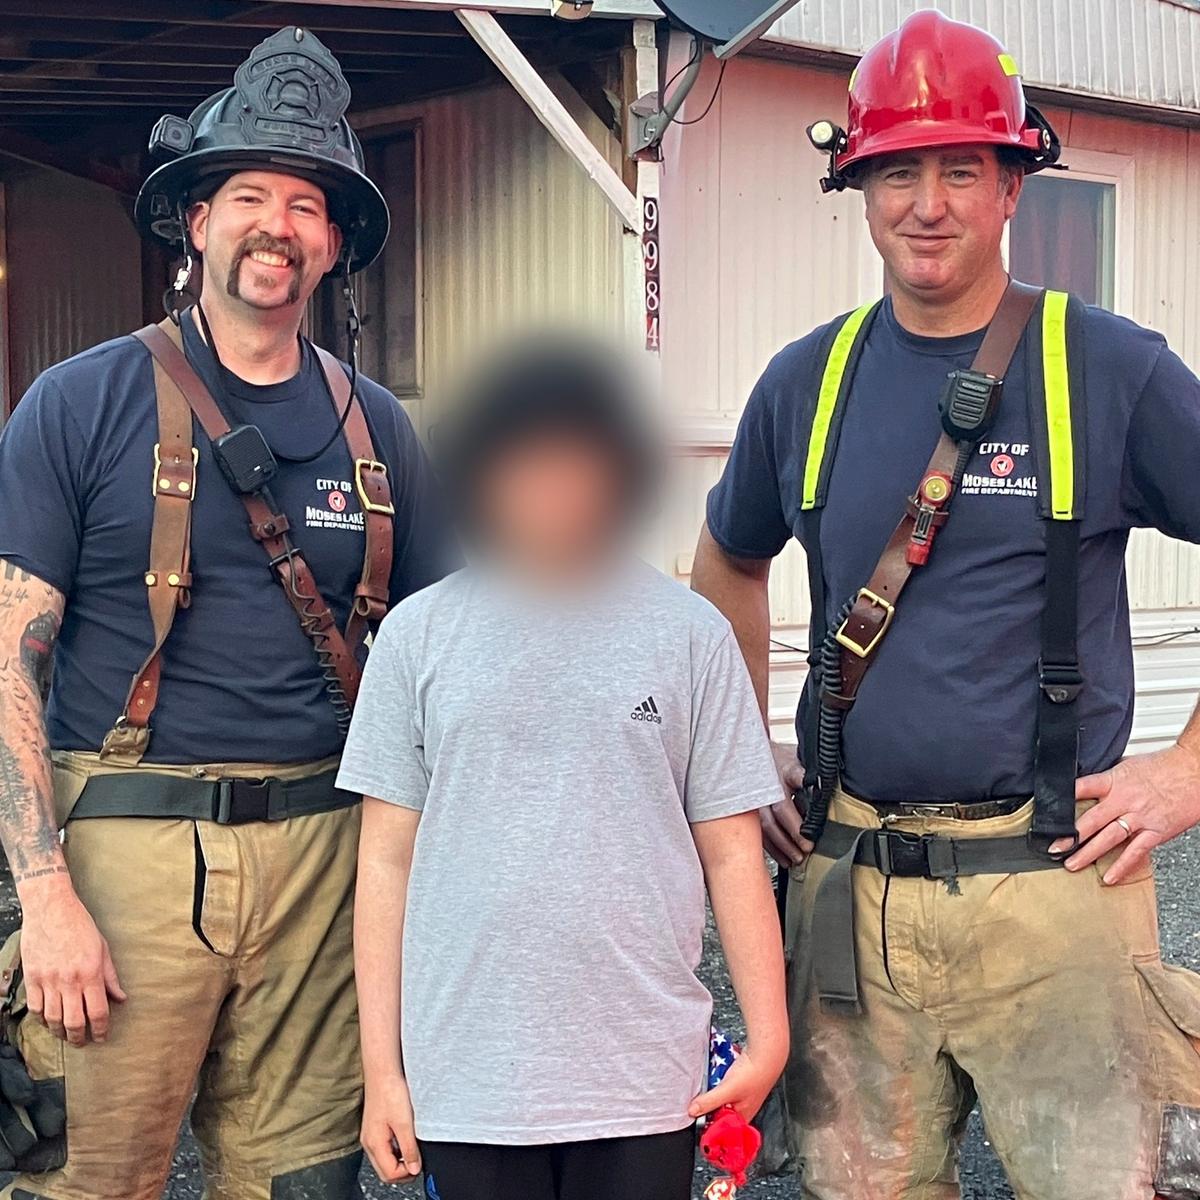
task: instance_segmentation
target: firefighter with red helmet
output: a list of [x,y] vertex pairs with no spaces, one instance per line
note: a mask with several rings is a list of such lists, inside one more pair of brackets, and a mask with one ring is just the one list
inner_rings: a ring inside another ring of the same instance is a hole
[[1200,1197],[1200,976],[1161,962],[1150,851],[1200,823],[1200,713],[1167,750],[1125,759],[1135,693],[1124,558],[1130,528],[1146,526],[1200,544],[1200,382],[1157,334],[1062,292],[1010,279],[1001,246],[1028,173],[1057,166],[1059,143],[1047,121],[1026,102],[1016,62],[992,36],[927,9],[868,51],[851,77],[848,128],[818,121],[809,136],[830,158],[824,191],[860,190],[869,231],[885,265],[888,296],[837,318],[781,351],[752,392],[724,474],[710,495],[692,580],[732,620],[764,708],[768,688],[770,562],[794,536],[805,548],[812,601],[809,674],[797,717],[799,752],[778,748],[785,798],[764,813],[764,843],[786,872],[793,1052],[784,1082],[807,1200],[944,1200],[957,1195],[957,1139],[977,1098],[991,1139],[1021,1200]]

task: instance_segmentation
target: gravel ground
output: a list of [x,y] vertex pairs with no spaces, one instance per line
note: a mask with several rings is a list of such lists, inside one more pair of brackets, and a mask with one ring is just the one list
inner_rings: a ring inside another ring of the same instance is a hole
[[[1200,875],[1200,829],[1196,829],[1161,853],[1158,863],[1159,900],[1164,958],[1200,970],[1200,891],[1194,882]],[[962,1150],[963,1200],[1012,1200],[1012,1193],[975,1114]],[[740,1024],[729,981],[715,939],[709,938],[701,974],[715,996],[718,1022],[737,1032]],[[164,1200],[200,1200],[202,1192],[195,1146],[185,1129]],[[795,1200],[796,1190],[792,1180],[780,1179],[755,1182],[739,1193],[746,1200]],[[418,1200],[421,1194],[417,1186],[385,1187],[366,1169],[363,1176],[364,1191],[371,1200]],[[19,921],[18,911],[6,868],[0,867],[0,931],[6,934]],[[698,1169],[695,1196],[699,1198],[708,1176]],[[0,1173],[0,1187],[8,1179]]]

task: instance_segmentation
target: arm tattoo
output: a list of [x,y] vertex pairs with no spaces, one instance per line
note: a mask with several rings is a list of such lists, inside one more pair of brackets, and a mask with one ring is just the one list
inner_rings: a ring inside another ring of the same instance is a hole
[[22,666],[44,704],[48,695],[52,670],[53,650],[61,623],[54,612],[43,612],[28,623],[21,641],[20,654]]
[[44,709],[50,681],[54,649],[61,624],[63,598],[53,588],[7,561],[0,562],[0,835],[16,882],[66,870],[54,817],[51,773]]

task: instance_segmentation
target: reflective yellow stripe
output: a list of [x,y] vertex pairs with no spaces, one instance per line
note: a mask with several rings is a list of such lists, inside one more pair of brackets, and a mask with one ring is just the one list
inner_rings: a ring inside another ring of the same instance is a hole
[[1015,61],[1012,56],[1006,53],[999,54],[999,62],[1006,76],[1010,77],[1019,75],[1019,70]]
[[808,446],[802,495],[802,511],[815,508],[823,463],[827,447],[828,435],[849,356],[856,337],[863,323],[878,302],[873,302],[857,309],[848,317],[834,340],[824,371]]
[[1052,520],[1074,520],[1074,454],[1070,388],[1067,352],[1066,323],[1068,295],[1062,292],[1047,291],[1044,298],[1043,315],[1043,369],[1050,470],[1050,506]]

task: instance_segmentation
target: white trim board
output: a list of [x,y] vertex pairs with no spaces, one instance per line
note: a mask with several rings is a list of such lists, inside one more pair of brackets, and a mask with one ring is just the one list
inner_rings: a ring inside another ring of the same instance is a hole
[[[453,11],[469,7],[509,15],[550,16],[550,0],[493,0],[489,3],[464,4],[461,0],[306,0],[310,3],[338,7],[370,7],[402,10]],[[651,0],[594,0],[593,17],[629,19],[638,18],[665,19],[665,13]],[[256,3],[260,0],[247,0],[247,3]]]

